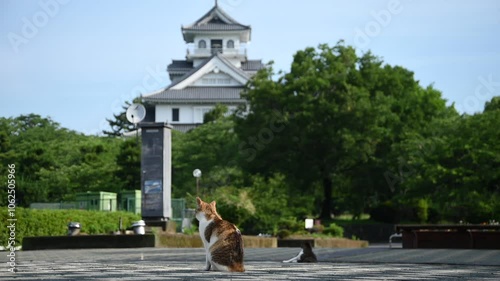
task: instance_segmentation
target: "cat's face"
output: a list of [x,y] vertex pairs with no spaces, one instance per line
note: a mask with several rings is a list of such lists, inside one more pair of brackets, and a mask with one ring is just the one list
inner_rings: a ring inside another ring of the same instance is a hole
[[216,216],[217,216],[216,206],[216,202],[212,201],[211,203],[207,203],[203,201],[198,197],[197,196],[197,201],[196,218],[200,221],[204,219],[209,220]]

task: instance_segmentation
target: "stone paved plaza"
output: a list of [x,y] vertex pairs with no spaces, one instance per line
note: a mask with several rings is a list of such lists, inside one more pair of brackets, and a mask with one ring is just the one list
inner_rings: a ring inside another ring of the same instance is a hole
[[316,264],[287,264],[280,262],[296,255],[300,249],[288,248],[245,249],[246,272],[242,273],[206,272],[202,270],[204,263],[203,249],[183,249],[161,248],[66,250],[16,251],[17,273],[9,273],[6,264],[6,252],[1,252],[4,273],[0,274],[0,280],[180,280],[500,280],[500,250],[457,250],[391,249],[386,245],[359,249],[314,249],[320,262]]

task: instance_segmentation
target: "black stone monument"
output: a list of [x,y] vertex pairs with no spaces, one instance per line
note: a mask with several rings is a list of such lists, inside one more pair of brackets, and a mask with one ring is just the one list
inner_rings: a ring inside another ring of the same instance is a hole
[[165,230],[168,220],[172,219],[171,190],[171,131],[172,127],[164,123],[141,123],[140,126],[142,131],[141,178],[142,204],[142,218],[148,226],[162,226]]

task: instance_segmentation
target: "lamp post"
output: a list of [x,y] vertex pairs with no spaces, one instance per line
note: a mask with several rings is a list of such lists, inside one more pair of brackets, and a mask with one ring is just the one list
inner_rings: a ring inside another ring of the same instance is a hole
[[196,180],[197,196],[199,196],[199,181],[202,174],[201,170],[197,169],[196,168],[193,172],[193,176],[197,179]]

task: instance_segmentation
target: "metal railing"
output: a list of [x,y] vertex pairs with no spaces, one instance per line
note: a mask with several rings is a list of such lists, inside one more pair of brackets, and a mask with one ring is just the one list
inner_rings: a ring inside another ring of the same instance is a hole
[[217,53],[220,53],[224,55],[245,56],[247,55],[247,49],[245,48],[208,48],[188,47],[187,52],[187,56],[190,57],[201,57],[210,56]]
[[[132,200],[127,200],[123,197],[120,203],[117,199],[92,199],[54,203],[34,203],[30,204],[30,209],[50,209],[54,210],[59,209],[69,209],[90,210],[111,211],[109,212],[118,211],[127,211],[139,214],[141,213],[141,202],[131,202]],[[186,201],[184,198],[171,198],[172,210],[172,219],[177,220],[181,222],[185,215]]]

